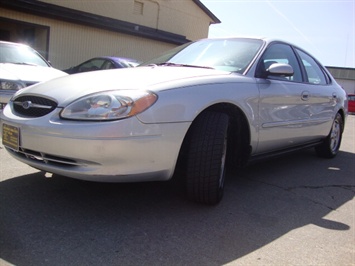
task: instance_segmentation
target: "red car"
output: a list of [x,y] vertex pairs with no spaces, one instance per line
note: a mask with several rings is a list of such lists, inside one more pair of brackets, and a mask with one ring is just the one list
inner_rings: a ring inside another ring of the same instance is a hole
[[348,112],[351,113],[355,113],[355,94],[348,94]]

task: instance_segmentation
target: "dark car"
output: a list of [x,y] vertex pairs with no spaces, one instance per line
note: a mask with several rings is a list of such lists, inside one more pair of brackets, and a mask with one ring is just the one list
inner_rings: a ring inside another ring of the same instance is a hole
[[134,67],[140,64],[138,60],[130,58],[118,57],[102,56],[104,57],[96,57],[88,60],[76,66],[71,67],[68,69],[62,70],[68,74],[72,74],[91,71],[102,70],[112,69],[123,68]]
[[348,94],[348,112],[351,113],[355,113],[355,94]]

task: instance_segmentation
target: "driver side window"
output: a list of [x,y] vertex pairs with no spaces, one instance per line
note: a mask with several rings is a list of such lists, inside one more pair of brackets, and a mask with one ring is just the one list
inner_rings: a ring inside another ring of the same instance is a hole
[[[286,80],[294,82],[302,82],[302,76],[299,64],[295,55],[292,49],[289,45],[278,43],[274,44],[271,44],[267,49],[263,55],[259,63],[257,72],[259,76],[266,77],[270,79],[277,79]],[[279,63],[288,64],[293,68],[294,72],[294,76],[284,77],[268,75],[267,71],[270,66],[275,63]]]

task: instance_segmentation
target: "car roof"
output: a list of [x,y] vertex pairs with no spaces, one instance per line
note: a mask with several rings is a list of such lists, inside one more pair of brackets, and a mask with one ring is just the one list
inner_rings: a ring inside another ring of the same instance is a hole
[[216,39],[214,40],[223,39],[231,39],[229,40],[236,39],[250,39],[259,40],[263,41],[263,42],[268,44],[274,42],[279,42],[289,44],[289,45],[297,47],[297,45],[294,45],[294,44],[287,41],[281,39],[268,37],[256,36],[231,36],[227,37],[219,37],[205,38],[200,40]]

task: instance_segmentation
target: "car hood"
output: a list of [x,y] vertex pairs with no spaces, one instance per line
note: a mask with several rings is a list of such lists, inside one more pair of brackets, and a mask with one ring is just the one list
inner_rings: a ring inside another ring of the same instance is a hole
[[192,85],[210,83],[209,79],[214,79],[217,77],[224,79],[228,79],[230,72],[220,71],[209,69],[186,67],[174,67],[154,66],[152,67],[145,67],[129,68],[91,72],[70,75],[26,88],[15,94],[14,98],[20,94],[45,95],[57,101],[59,106],[65,106],[69,103],[79,98],[89,94],[101,91],[136,89],[157,91]]
[[61,77],[67,75],[67,74],[61,71],[51,67],[47,67],[28,65],[22,65],[6,63],[0,63],[0,79],[11,80],[18,80],[22,81],[26,83],[35,83],[49,80],[54,78]]

